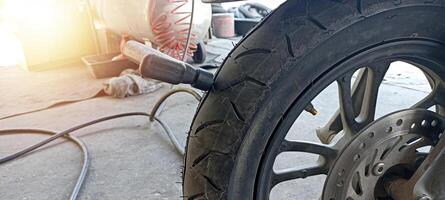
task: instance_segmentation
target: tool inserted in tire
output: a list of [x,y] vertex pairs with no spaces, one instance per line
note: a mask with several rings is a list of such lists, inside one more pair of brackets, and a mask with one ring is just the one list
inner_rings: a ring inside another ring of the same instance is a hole
[[214,82],[212,73],[203,69],[196,68],[191,65],[168,56],[156,50],[136,41],[128,41],[123,48],[123,54],[132,61],[140,65],[139,69],[142,76],[173,84],[189,84],[193,87],[204,91],[211,89]]

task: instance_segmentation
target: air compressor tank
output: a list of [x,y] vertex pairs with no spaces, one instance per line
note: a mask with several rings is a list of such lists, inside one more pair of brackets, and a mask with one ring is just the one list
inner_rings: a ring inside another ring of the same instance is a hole
[[[106,28],[118,34],[127,34],[140,41],[144,41],[148,40],[157,46],[159,50],[175,58],[181,58],[185,49],[190,23],[192,7],[192,0],[90,0],[91,6],[96,19],[96,24],[101,24]],[[211,15],[211,8],[210,4],[201,3],[201,0],[194,0],[194,10],[192,27],[192,31],[188,52],[190,56],[196,49],[197,42],[204,38],[210,25]]]

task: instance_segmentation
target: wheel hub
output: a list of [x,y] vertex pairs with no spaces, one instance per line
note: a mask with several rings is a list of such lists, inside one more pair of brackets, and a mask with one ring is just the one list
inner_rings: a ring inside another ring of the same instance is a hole
[[[435,145],[439,139],[439,135],[445,131],[445,119],[438,114],[427,110],[405,110],[384,117],[374,122],[365,128],[348,144],[344,148],[338,158],[334,163],[330,171],[326,180],[322,199],[331,200],[339,200],[378,199],[391,199],[387,191],[386,183],[395,177],[403,179],[409,179],[421,162],[426,156],[418,152],[420,148]],[[403,191],[410,194],[413,191]]]

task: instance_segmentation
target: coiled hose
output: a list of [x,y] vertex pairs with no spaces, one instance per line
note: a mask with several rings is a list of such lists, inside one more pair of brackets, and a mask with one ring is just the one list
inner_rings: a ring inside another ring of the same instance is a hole
[[[156,16],[154,15],[156,7],[156,0],[152,1],[153,2],[150,19],[150,22],[154,36],[154,42],[159,46],[159,50],[164,53],[174,58],[185,61],[186,56],[193,56],[193,54],[197,49],[197,35],[192,33],[194,7],[194,0],[192,0],[192,6],[191,11],[183,11],[184,6],[189,3],[189,0],[166,0],[169,4],[174,5],[172,9],[166,12],[164,12]],[[176,17],[180,18],[171,23],[168,18],[174,18]],[[176,26],[184,27],[177,30],[173,29]]]
[[176,88],[162,96],[156,103],[154,108],[152,109],[151,114],[143,112],[133,112],[125,113],[104,117],[82,124],[76,126],[60,132],[55,132],[46,130],[34,129],[10,129],[0,130],[0,135],[19,134],[27,133],[36,134],[47,134],[52,136],[42,141],[6,156],[0,159],[0,165],[26,155],[31,152],[59,138],[64,137],[72,141],[81,148],[83,155],[83,162],[82,169],[70,196],[70,200],[76,200],[80,191],[82,186],[83,186],[90,162],[88,151],[86,145],[78,138],[69,134],[78,130],[103,122],[115,119],[133,116],[145,116],[150,118],[150,121],[155,121],[159,123],[167,134],[170,140],[180,155],[184,155],[185,149],[179,142],[167,124],[158,118],[158,111],[161,105],[173,94],[183,92],[193,95],[198,101],[202,97],[194,90],[186,88]]

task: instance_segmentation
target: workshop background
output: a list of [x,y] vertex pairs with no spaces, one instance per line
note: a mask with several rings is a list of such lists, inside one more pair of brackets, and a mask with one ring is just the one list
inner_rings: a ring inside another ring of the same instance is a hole
[[[131,112],[150,112],[157,104],[159,108],[156,115],[163,124],[150,121],[146,116],[134,116],[107,121],[71,133],[83,141],[88,149],[88,171],[77,199],[181,199],[181,174],[183,163],[181,152],[186,139],[186,135],[197,107],[201,92],[184,85],[174,86],[141,76],[135,69],[139,66],[127,59],[122,53],[123,44],[130,40],[135,40],[194,66],[216,71],[235,44],[263,17],[264,8],[273,10],[285,0],[244,1],[211,6],[197,1],[195,7],[200,7],[199,12],[191,13],[191,2],[184,0],[187,4],[180,8],[190,13],[180,13],[177,19],[192,29],[176,27],[182,35],[177,36],[174,45],[158,35],[163,22],[159,17],[165,10],[174,9],[180,5],[164,5],[161,0],[157,7],[151,4],[152,11],[140,6],[149,4],[151,0],[90,0],[0,0],[0,129],[39,129],[57,132],[106,116]],[[0,199],[69,199],[72,195],[83,166],[85,156],[75,143],[65,139],[58,139],[51,143],[12,161],[0,163]],[[422,99],[430,90],[428,82],[417,69],[406,63],[394,63],[384,80],[385,98],[379,100],[379,110],[395,110]],[[0,158],[12,154],[49,137],[24,131],[20,135],[0,132]],[[298,180],[287,183],[272,193],[275,199],[288,199],[293,195],[305,190],[306,200],[318,194],[316,177],[312,186],[302,188]],[[319,110],[327,110],[325,114],[319,116],[326,119],[338,108],[338,102],[326,100],[337,93],[337,89],[332,85],[314,101]],[[308,117],[299,120],[292,130],[296,133],[298,128],[308,138],[317,138],[308,129],[322,125]],[[281,161],[284,165],[289,162],[299,162],[305,158],[295,154]],[[168,98],[163,104],[159,102],[167,93],[177,90],[187,90]],[[406,98],[389,99],[392,94],[402,95]],[[250,15],[242,14],[243,8],[251,11]],[[189,21],[191,15],[196,16],[191,26]],[[253,7],[251,1],[264,7]],[[153,20],[147,23],[147,15]]]

